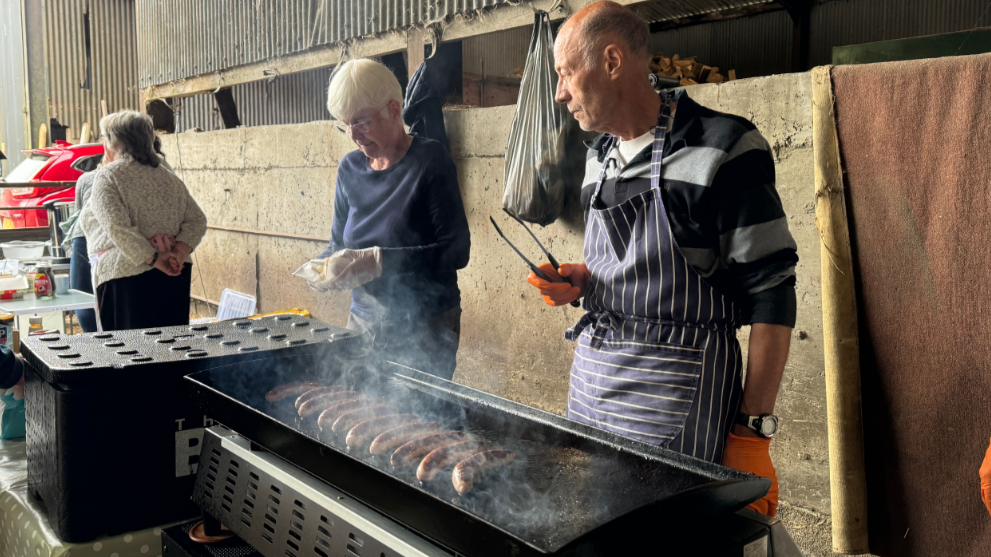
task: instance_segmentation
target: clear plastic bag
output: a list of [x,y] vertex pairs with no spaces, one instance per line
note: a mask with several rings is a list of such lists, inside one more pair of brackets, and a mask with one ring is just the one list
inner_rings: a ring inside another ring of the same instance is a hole
[[526,64],[521,82],[519,98],[506,149],[503,206],[524,220],[545,226],[555,221],[562,214],[565,198],[565,141],[569,122],[565,107],[554,100],[557,81],[553,54],[554,40],[548,13],[537,12]]

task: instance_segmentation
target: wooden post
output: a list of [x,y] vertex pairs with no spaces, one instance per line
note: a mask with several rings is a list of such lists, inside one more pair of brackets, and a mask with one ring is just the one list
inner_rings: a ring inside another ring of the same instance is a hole
[[105,100],[101,100],[101,118],[107,116],[109,112],[108,111],[108,106],[106,100],[104,99]]
[[46,124],[42,123],[39,128],[38,143],[37,148],[43,148],[47,147],[48,143],[48,132]]
[[858,321],[850,237],[846,210],[844,184],[835,119],[830,65],[812,69],[813,97],[813,133],[816,224],[821,240],[822,305],[826,385],[833,551],[846,554],[868,553],[867,511],[859,350]]
[[407,31],[408,75],[411,80],[415,71],[423,62],[425,58],[424,45],[423,41],[424,33],[422,29],[416,27],[412,27]]
[[82,130],[80,136],[80,144],[88,144],[91,140],[91,127],[89,122],[85,122],[82,127]]
[[225,129],[230,129],[235,128],[241,124],[238,116],[237,109],[230,87],[220,89],[213,94],[216,100]]

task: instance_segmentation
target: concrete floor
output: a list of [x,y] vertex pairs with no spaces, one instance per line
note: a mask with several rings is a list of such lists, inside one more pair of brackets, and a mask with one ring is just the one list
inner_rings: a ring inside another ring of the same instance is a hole
[[[832,552],[831,531],[832,525],[830,515],[812,508],[781,501],[779,505],[778,516],[785,525],[793,539],[806,557],[832,557],[837,554]],[[851,557],[875,557],[871,554],[860,554]]]

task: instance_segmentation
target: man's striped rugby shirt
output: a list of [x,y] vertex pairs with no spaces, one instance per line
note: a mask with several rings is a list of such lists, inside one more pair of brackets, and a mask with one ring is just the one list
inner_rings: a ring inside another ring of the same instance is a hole
[[[796,244],[789,230],[785,213],[775,187],[775,168],[770,146],[753,124],[744,118],[711,110],[691,100],[684,89],[672,93],[677,106],[674,123],[665,145],[662,179],[662,196],[676,242],[688,261],[708,283],[742,307],[744,322],[778,324],[793,327],[796,319],[795,266],[798,260]],[[590,142],[581,197],[587,220],[590,201],[604,161],[607,169],[596,209],[617,205],[650,189],[650,145],[619,169],[613,152],[606,153],[607,136],[602,135]]]

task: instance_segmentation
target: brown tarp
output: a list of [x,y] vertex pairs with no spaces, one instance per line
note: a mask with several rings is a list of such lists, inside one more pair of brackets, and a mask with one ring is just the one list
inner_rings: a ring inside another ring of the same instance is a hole
[[860,317],[861,357],[869,524],[871,551],[883,556],[991,556],[991,519],[980,500],[978,470],[991,433],[991,54],[834,68],[833,74],[839,139],[846,178]]

